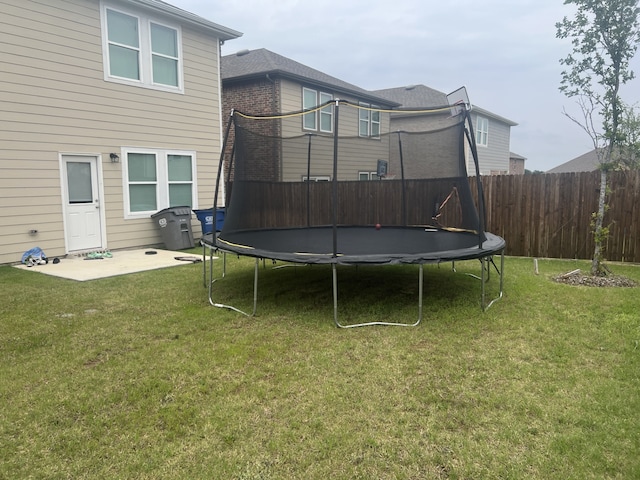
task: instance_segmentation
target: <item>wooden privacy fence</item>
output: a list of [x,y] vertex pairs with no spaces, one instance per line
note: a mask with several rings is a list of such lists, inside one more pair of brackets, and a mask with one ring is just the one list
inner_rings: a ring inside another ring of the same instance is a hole
[[[487,226],[486,230],[501,236],[506,240],[506,254],[516,256],[589,259],[593,256],[594,243],[591,225],[592,214],[597,211],[600,182],[600,171],[573,173],[490,176],[481,177],[485,197]],[[640,263],[640,170],[609,173],[610,193],[608,199],[609,208],[605,216],[605,225],[609,225],[610,233],[604,254],[606,260]],[[476,181],[471,181],[472,189],[476,195]]]

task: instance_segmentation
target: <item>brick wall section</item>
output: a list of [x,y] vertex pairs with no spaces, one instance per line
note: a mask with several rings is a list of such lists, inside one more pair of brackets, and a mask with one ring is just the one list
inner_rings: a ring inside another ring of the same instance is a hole
[[[222,104],[223,112],[228,121],[231,109],[252,115],[261,115],[279,113],[280,97],[280,79],[270,79],[266,77],[234,83],[223,81],[223,99]],[[280,151],[274,151],[273,145],[256,145],[255,155],[259,161],[252,165],[252,179],[259,180],[275,181],[280,179],[281,166],[280,161]],[[252,124],[252,130],[260,129],[260,133],[274,137],[280,136],[280,123],[275,121],[265,121]],[[229,168],[232,148],[235,140],[235,133],[232,126],[228,139],[224,157],[225,167],[225,172],[229,172]],[[231,169],[231,182],[233,179],[233,169]]]

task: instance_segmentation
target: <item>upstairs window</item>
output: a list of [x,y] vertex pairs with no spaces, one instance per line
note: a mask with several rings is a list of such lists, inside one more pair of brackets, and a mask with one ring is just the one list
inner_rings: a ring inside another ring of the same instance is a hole
[[359,136],[363,137],[380,138],[380,111],[372,109],[378,108],[376,106],[364,103],[360,103],[359,105],[366,108],[359,109]]
[[103,52],[105,80],[132,85],[182,93],[182,64],[180,30],[176,27],[156,22],[143,16],[103,6],[102,12]]
[[488,138],[489,122],[487,118],[478,116],[476,120],[476,144],[480,146],[488,146]]
[[[303,116],[303,129],[331,133],[333,132],[333,105],[328,105],[318,111],[311,112]],[[303,88],[302,99],[302,105],[304,110],[311,110],[333,99],[333,95],[307,88]]]

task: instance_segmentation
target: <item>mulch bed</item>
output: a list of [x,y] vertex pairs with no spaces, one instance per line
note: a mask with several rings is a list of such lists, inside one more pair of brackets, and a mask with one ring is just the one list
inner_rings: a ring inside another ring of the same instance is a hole
[[578,286],[609,287],[635,287],[638,285],[635,281],[623,276],[611,274],[609,274],[602,276],[594,276],[578,270],[552,277],[555,282]]

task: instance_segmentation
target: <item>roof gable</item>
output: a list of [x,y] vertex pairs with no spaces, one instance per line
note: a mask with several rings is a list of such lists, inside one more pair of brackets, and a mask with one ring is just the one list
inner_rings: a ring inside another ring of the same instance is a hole
[[[413,108],[436,107],[448,105],[448,101],[447,94],[421,84],[378,90],[374,91],[373,93],[397,102],[404,108]],[[499,121],[509,126],[514,126],[518,125],[517,123],[488,111],[473,104],[473,112]]]
[[555,167],[547,171],[547,173],[560,173],[583,172],[589,172],[598,169],[600,162],[597,151],[594,149],[569,161]]
[[408,85],[410,86],[399,87],[377,90],[372,92],[390,100],[392,100],[407,108],[416,107],[429,107],[444,106],[448,105],[447,97],[444,93],[423,85]]

